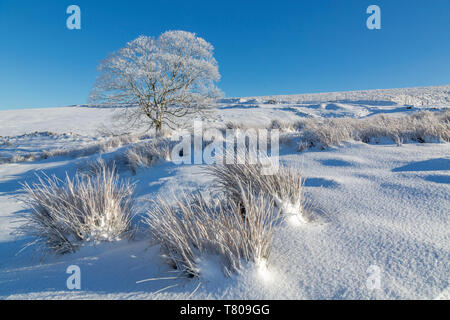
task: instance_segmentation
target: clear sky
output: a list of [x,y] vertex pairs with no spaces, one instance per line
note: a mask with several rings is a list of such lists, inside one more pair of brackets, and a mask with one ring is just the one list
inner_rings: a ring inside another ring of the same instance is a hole
[[[303,93],[450,84],[450,0],[279,0],[273,1],[255,0],[144,0],[70,0],[0,0],[0,109],[61,106],[86,103],[91,88],[95,80],[98,61],[140,35],[156,36],[167,30],[184,30],[194,32],[214,45],[222,79],[219,86],[228,97],[241,96]],[[81,9],[81,30],[67,30],[66,25],[66,7],[76,3]],[[368,30],[366,26],[366,8],[374,3],[381,8],[381,30]]]

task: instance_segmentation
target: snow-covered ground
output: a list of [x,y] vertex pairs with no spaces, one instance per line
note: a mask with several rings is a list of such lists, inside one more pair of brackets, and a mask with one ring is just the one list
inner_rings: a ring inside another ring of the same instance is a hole
[[[321,150],[313,149],[299,153],[294,145],[285,142],[280,145],[281,162],[300,169],[305,178],[304,188],[313,220],[306,224],[283,223],[278,227],[267,270],[252,264],[230,278],[225,277],[212,259],[200,264],[202,276],[198,279],[186,278],[173,279],[176,275],[160,256],[159,248],[151,244],[143,233],[134,240],[85,246],[74,254],[41,258],[31,248],[18,253],[30,239],[17,235],[15,231],[23,222],[18,218],[23,211],[21,183],[36,181],[35,173],[40,171],[62,177],[67,173],[72,175],[89,160],[99,155],[86,153],[82,157],[62,156],[12,163],[0,161],[0,298],[37,299],[99,298],[104,299],[261,299],[450,299],[449,279],[450,275],[450,143],[412,143],[400,145],[388,141],[383,144],[367,144],[360,142],[346,142],[339,146]],[[363,118],[379,114],[394,116],[425,110],[435,111],[450,108],[450,86],[284,96],[222,99],[209,121],[218,128],[231,122],[247,126],[266,126],[274,120],[290,123],[306,118],[337,117]],[[0,159],[18,155],[41,154],[43,150],[76,149],[107,140],[101,133],[105,127],[114,127],[111,110],[107,108],[77,107],[0,111]],[[199,165],[176,165],[170,162],[164,162],[134,174],[123,172],[122,176],[137,183],[136,195],[139,199],[152,198],[158,195],[169,197],[172,192],[197,189],[208,191],[212,182]],[[81,290],[69,291],[66,286],[66,268],[77,264],[81,270]],[[373,288],[371,281],[379,274],[379,288]],[[114,146],[105,152],[113,154],[119,146]]]

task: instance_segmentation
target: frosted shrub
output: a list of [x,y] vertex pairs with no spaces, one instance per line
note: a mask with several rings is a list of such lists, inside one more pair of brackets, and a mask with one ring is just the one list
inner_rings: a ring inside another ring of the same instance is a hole
[[235,202],[239,203],[243,202],[243,196],[240,185],[246,188],[250,188],[266,194],[272,198],[279,209],[286,214],[302,215],[303,208],[302,185],[302,178],[299,172],[292,168],[281,166],[270,175],[264,174],[263,166],[260,164],[251,164],[245,162],[242,164],[222,164],[206,168],[208,172],[215,177],[220,190]]
[[[174,196],[174,204],[169,203],[166,199],[159,198],[153,202],[152,208],[148,213],[145,221],[150,228],[152,234],[159,242],[165,257],[176,269],[191,276],[202,276],[202,270],[199,264],[205,259],[213,257],[219,260],[223,272],[227,275],[242,268],[244,262],[253,262],[257,263],[266,262],[269,256],[274,228],[278,219],[278,211],[273,210],[273,201],[261,194],[255,193],[249,189],[243,189],[240,204],[233,201],[223,200],[205,200],[201,194],[195,194],[191,196]],[[242,207],[245,207],[245,216],[242,215]]]
[[108,169],[104,166],[100,166],[96,174],[87,175],[77,174],[73,180],[68,177],[63,181],[55,177],[39,177],[39,182],[32,185],[25,184],[24,189],[26,193],[25,203],[29,211],[25,216],[27,222],[23,228],[24,232],[35,237],[37,243],[56,253],[61,254],[74,252],[85,241],[114,241],[131,235],[130,221],[133,213],[133,204],[132,195],[135,187],[127,182],[121,183],[115,173],[115,168]]
[[129,169],[134,173],[136,173],[137,169],[143,167],[149,167],[155,165],[158,161],[170,160],[171,149],[173,144],[173,142],[168,139],[157,139],[157,140],[134,145],[127,149],[124,154],[125,158],[125,162]]
[[301,139],[299,143],[299,150],[302,151],[308,148],[313,147],[326,148],[332,146],[338,145],[345,141],[360,141],[368,143],[384,138],[390,139],[398,144],[405,142],[432,142],[443,141],[450,142],[450,125],[449,118],[450,110],[442,112],[432,112],[426,111],[404,116],[392,116],[380,115],[362,119],[347,118],[313,119],[304,121],[299,128]]
[[52,157],[67,156],[72,158],[76,158],[89,156],[101,153],[108,152],[114,149],[119,148],[125,145],[135,143],[143,138],[142,136],[138,135],[123,135],[107,139],[104,141],[96,143],[81,147],[69,149],[61,148],[53,150],[44,150],[40,158],[45,159]]

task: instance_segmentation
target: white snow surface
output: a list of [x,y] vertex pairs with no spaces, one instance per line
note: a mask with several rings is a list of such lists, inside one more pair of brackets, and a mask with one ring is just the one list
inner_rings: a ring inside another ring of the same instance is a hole
[[[17,234],[15,230],[24,222],[18,216],[25,211],[21,199],[21,184],[35,182],[38,171],[62,177],[67,173],[72,176],[87,160],[95,159],[98,155],[89,155],[81,158],[59,157],[16,163],[0,163],[0,299],[449,299],[450,253],[450,143],[403,144],[387,143],[381,145],[347,142],[339,146],[320,151],[315,149],[300,153],[292,146],[282,144],[280,158],[283,163],[300,169],[305,178],[304,187],[309,213],[314,219],[304,223],[283,223],[277,229],[271,254],[268,263],[249,264],[230,278],[224,276],[215,257],[203,257],[199,264],[200,278],[185,278],[176,273],[161,257],[159,248],[142,233],[135,240],[87,245],[74,254],[41,257],[30,248],[19,252],[31,239]],[[214,111],[213,125],[220,126],[232,121],[248,125],[269,123],[273,120],[290,121],[307,117],[364,117],[384,113],[395,116],[422,110],[438,110],[450,107],[450,86],[284,96],[223,99]],[[0,153],[35,152],[63,146],[76,148],[104,139],[98,129],[104,125],[113,125],[110,108],[78,106],[73,107],[0,111]],[[212,182],[199,165],[181,165],[165,162],[139,171],[136,175],[126,172],[121,175],[137,183],[136,195],[139,199],[152,198],[158,195],[169,197],[172,192],[200,189],[209,192]],[[77,264],[81,270],[81,290],[68,291],[66,268]],[[379,288],[368,285],[375,269],[379,271]]]

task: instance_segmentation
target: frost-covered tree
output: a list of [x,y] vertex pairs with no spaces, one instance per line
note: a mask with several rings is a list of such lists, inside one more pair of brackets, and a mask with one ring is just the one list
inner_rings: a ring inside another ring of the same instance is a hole
[[125,48],[120,49],[101,62],[98,69],[100,73],[91,94],[91,101],[98,103],[106,103],[116,105],[134,106],[126,109],[127,119],[135,125],[148,124],[159,133],[164,124],[172,128],[178,123],[177,118],[201,111],[207,107],[222,94],[215,84],[220,78],[217,63],[213,56],[213,46],[208,42],[192,33],[184,31],[167,31],[157,38],[142,36],[128,43]]

